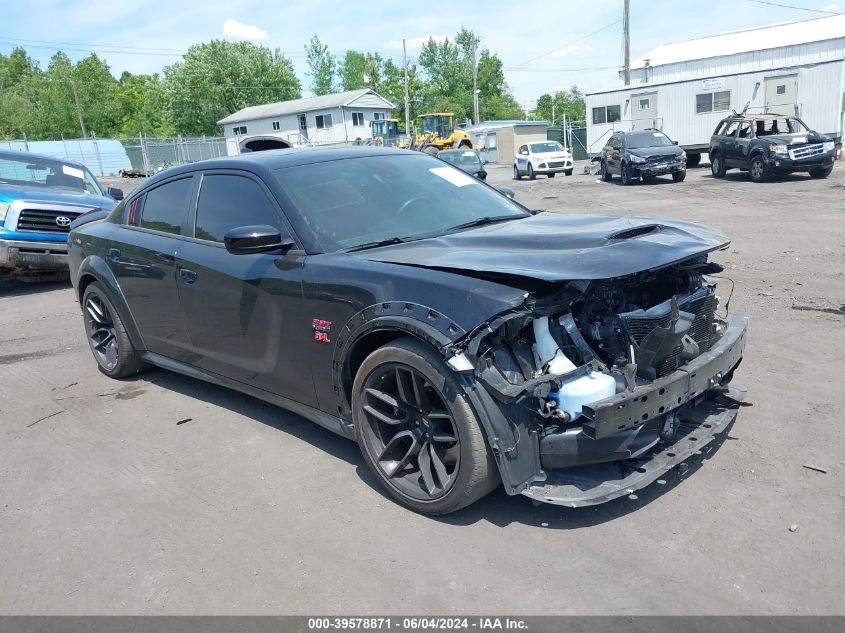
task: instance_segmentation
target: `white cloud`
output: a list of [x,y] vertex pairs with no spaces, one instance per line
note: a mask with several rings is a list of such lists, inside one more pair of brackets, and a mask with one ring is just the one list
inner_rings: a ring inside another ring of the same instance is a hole
[[223,25],[223,36],[226,38],[236,40],[261,41],[265,40],[269,38],[269,34],[264,30],[255,25],[245,24],[230,18],[225,21]]
[[832,3],[825,5],[821,8],[822,11],[834,13],[839,13],[843,11],[838,4]]
[[550,57],[559,58],[582,52],[588,52],[593,50],[591,45],[587,44],[571,44],[548,55]]
[[[405,39],[407,49],[412,49],[421,48],[431,38],[438,42],[442,42],[449,36],[445,35],[427,35],[423,36],[419,36]],[[402,48],[402,40],[392,40],[386,45],[391,48],[400,49]]]

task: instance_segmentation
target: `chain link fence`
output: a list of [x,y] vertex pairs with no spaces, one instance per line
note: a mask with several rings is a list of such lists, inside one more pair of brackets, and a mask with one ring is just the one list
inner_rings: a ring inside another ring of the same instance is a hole
[[207,159],[226,156],[227,152],[225,137],[149,137],[145,135],[135,137],[119,139],[125,150],[130,162],[132,172],[149,175],[175,165],[195,162]]

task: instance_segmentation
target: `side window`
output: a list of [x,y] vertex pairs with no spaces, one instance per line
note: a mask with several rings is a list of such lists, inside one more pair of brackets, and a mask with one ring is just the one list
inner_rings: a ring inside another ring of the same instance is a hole
[[132,200],[126,205],[125,212],[125,222],[130,225],[137,226],[139,222],[143,208],[145,196],[141,195]]
[[528,149],[527,145],[523,145],[519,147],[518,153],[521,154],[526,154],[528,153]]
[[278,214],[269,198],[258,184],[250,178],[235,175],[219,174],[212,174],[203,177],[197,210],[195,233],[196,238],[222,243],[225,235],[229,230],[242,226],[259,225],[267,225],[279,228],[285,237],[287,232],[282,226]]
[[193,177],[188,177],[166,183],[151,190],[146,193],[139,225],[144,228],[180,235],[186,217],[190,194],[193,189]]
[[750,138],[753,136],[750,122],[743,122],[739,128],[738,137],[746,139]]
[[731,137],[735,137],[739,126],[740,121],[731,121],[726,127],[724,131],[723,130],[723,135]]

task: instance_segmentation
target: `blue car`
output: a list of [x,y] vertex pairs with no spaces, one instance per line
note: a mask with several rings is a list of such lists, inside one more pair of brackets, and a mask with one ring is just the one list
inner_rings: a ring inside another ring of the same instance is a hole
[[0,151],[0,278],[11,276],[17,273],[32,273],[61,270],[67,268],[67,240],[71,222],[81,215],[97,209],[112,209],[123,196],[122,190],[111,188],[105,192],[96,179],[84,165],[35,154],[16,151]]

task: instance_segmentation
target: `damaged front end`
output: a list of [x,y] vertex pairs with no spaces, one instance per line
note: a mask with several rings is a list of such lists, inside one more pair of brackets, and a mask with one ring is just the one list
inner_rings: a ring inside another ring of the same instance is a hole
[[466,335],[454,348],[450,364],[463,378],[465,388],[485,425],[508,493],[521,493],[540,501],[571,506],[599,504],[646,486],[724,433],[735,417],[741,393],[728,386],[744,351],[747,317],[718,318],[719,298],[708,276],[722,271],[704,255],[699,255],[670,266],[617,278],[549,284],[549,292],[532,292],[521,307],[498,316]]

